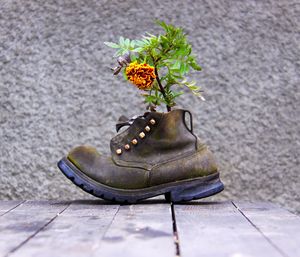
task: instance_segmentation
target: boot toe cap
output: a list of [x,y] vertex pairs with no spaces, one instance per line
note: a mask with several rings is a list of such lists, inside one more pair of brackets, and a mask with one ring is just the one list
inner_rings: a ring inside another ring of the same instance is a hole
[[90,170],[91,168],[94,164],[96,160],[100,155],[100,154],[94,147],[90,146],[86,146],[82,145],[84,146],[79,146],[74,148],[68,153],[67,157],[76,167],[82,171]]

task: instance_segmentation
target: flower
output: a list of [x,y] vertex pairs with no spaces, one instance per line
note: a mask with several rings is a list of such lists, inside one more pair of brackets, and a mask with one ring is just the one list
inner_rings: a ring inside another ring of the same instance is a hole
[[141,90],[147,90],[151,89],[153,83],[156,77],[154,70],[154,67],[153,67],[146,63],[140,64],[136,61],[131,63],[130,64],[127,68],[126,66],[126,71],[127,79],[131,82]]

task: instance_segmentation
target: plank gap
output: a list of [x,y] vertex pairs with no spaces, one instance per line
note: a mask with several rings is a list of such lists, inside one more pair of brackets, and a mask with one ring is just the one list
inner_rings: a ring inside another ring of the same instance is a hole
[[173,233],[174,237],[175,251],[176,257],[180,257],[180,250],[179,237],[177,228],[175,212],[174,208],[174,204],[172,202],[170,203],[171,207],[172,222],[173,226]]
[[231,202],[235,208],[239,211],[244,218],[257,230],[266,240],[270,244],[284,257],[289,257],[288,255],[284,253],[281,249],[277,247],[278,246],[260,230],[247,216],[232,200]]
[[6,214],[20,206],[22,204],[26,202],[26,200],[24,200],[22,201],[15,206],[4,212],[5,213],[0,214],[0,217],[6,215]]
[[176,221],[180,243],[180,252],[182,256],[198,257],[200,255],[204,257],[219,256],[250,256],[263,257],[267,256],[278,257],[283,257],[269,242],[264,239],[263,235],[256,230],[235,207],[231,201],[222,202],[216,201],[205,201],[195,201],[187,203],[175,204],[174,207],[176,217]]
[[117,210],[114,214],[112,219],[106,229],[101,238],[102,241],[105,237],[108,231],[116,217],[116,216],[118,213],[120,209],[120,206],[122,205],[119,205]]
[[37,235],[37,234],[43,230],[51,223],[60,215],[69,207],[71,203],[69,203],[64,209],[59,212],[52,218],[40,228],[26,239],[14,248],[7,253],[4,257],[7,257],[12,254],[16,251],[18,250],[24,245]]

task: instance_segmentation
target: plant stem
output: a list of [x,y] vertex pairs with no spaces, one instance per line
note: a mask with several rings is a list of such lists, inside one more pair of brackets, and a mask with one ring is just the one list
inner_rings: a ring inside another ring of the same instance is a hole
[[[167,96],[164,88],[161,83],[158,73],[156,66],[154,68],[156,69],[154,69],[155,71],[156,79],[158,83],[160,90],[163,96],[167,103],[168,98],[167,100]],[[169,112],[171,111],[171,107],[168,105],[166,105],[168,113]]]

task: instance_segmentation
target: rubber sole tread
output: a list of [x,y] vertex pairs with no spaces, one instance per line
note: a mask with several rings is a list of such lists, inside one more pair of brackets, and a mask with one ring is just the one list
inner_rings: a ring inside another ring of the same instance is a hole
[[[122,190],[121,188],[119,193],[118,189],[112,188],[90,179],[85,178],[83,173],[73,165],[67,158],[64,158],[58,162],[58,166],[62,173],[77,186],[86,192],[96,197],[101,198],[107,201],[111,201],[123,204],[134,204],[141,200],[159,195],[164,194],[166,201],[171,202],[184,202],[194,200],[211,196],[220,192],[225,188],[219,178],[219,174],[215,174],[215,176],[211,178],[207,175],[207,181],[205,181],[206,177],[198,179],[197,183],[197,179],[190,181],[179,181],[177,186],[170,186],[169,184],[161,185],[157,191],[158,186],[153,187],[153,192],[151,192],[152,187],[148,189],[149,193],[139,196],[136,195],[140,194],[140,190]],[[126,195],[122,194],[123,191],[133,192],[132,194]],[[134,193],[138,191],[138,194]]]

